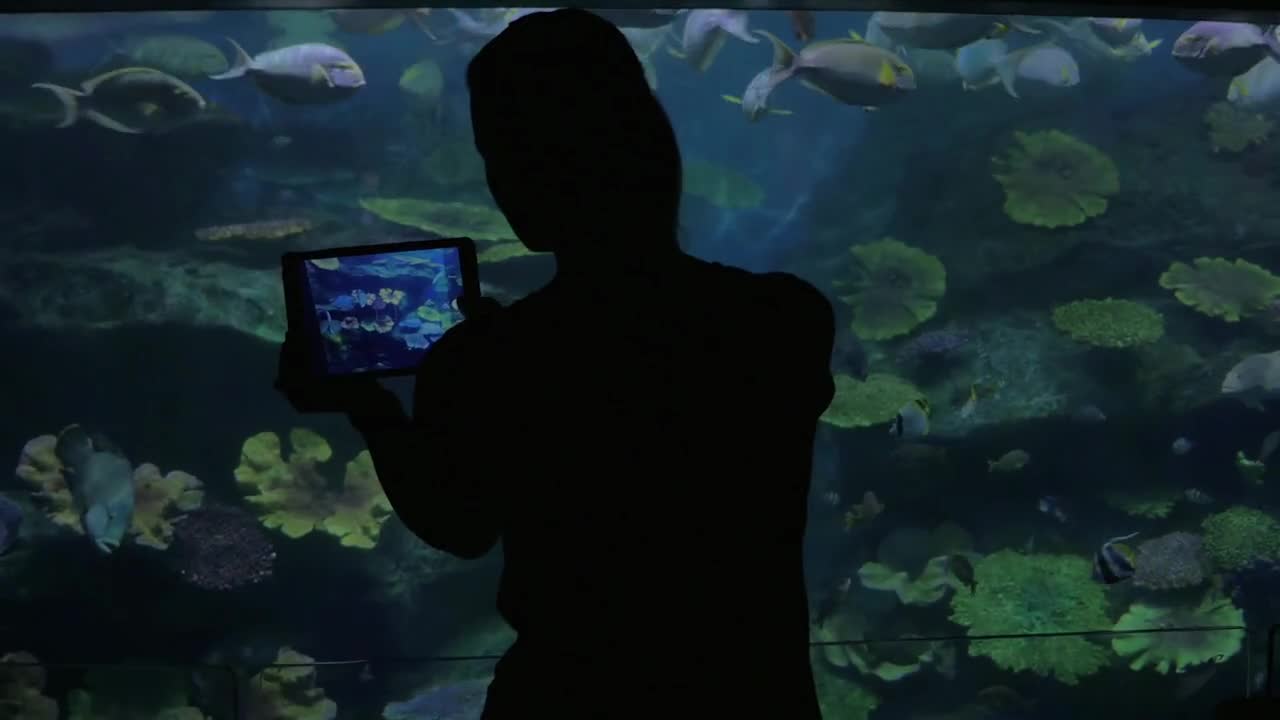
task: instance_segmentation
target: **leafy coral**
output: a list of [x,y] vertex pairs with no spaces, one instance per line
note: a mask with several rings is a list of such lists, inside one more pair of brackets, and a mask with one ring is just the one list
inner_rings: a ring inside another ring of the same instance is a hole
[[515,239],[515,234],[500,211],[493,207],[454,202],[439,202],[414,198],[363,198],[359,200],[361,207],[379,217],[390,222],[423,230],[442,237],[469,237],[478,242],[492,242]]
[[57,701],[43,694],[47,679],[47,671],[32,654],[20,651],[0,654],[0,717],[18,720],[59,720],[59,707]]
[[1160,339],[1164,333],[1164,321],[1160,313],[1145,305],[1133,301],[1108,298],[1103,300],[1079,300],[1056,307],[1053,312],[1053,320],[1056,327],[1076,341],[1098,347],[1123,348],[1151,343]]
[[1078,225],[1107,211],[1108,197],[1119,192],[1119,174],[1114,162],[1105,154],[1091,145],[1060,131],[1051,130],[1033,133],[1015,132],[1016,145],[1008,149],[1004,155],[993,158],[994,177],[1002,186],[1005,192],[1004,211],[1015,222],[1049,228]]
[[852,329],[858,337],[870,340],[882,340],[905,334],[934,315],[946,289],[946,271],[941,261],[926,252],[887,237],[880,241],[852,246],[854,279],[836,284],[839,288],[847,288],[853,292],[840,298],[850,305],[854,315]]
[[814,673],[815,686],[822,716],[826,718],[840,718],[840,720],[867,720],[879,705],[879,698],[869,690],[828,669],[819,666]]
[[1209,516],[1202,522],[1205,554],[1218,570],[1227,572],[1241,569],[1256,561],[1269,561],[1280,560],[1280,521],[1263,511],[1244,506],[1234,506],[1223,511]]
[[369,452],[363,451],[347,464],[344,481],[336,488],[315,466],[329,460],[333,453],[329,445],[320,435],[306,429],[296,428],[290,432],[291,451],[287,460],[283,459],[280,437],[272,432],[261,432],[246,440],[242,447],[240,464],[235,471],[236,482],[249,493],[247,500],[259,509],[261,520],[266,527],[277,529],[290,538],[301,538],[316,529],[340,538],[342,546],[366,549],[374,548],[384,522],[391,513],[390,505],[378,482]]
[[845,429],[870,426],[891,421],[905,404],[924,397],[922,392],[905,379],[890,374],[873,373],[863,382],[849,375],[839,374],[835,376],[836,393],[830,405],[821,417],[824,422]]
[[948,588],[969,590],[954,576],[950,569],[950,556],[943,555],[930,559],[918,576],[913,579],[908,573],[876,562],[867,562],[858,570],[858,576],[862,585],[868,589],[894,592],[904,605],[929,605],[942,598]]
[[1223,258],[1200,257],[1193,260],[1191,265],[1175,261],[1159,278],[1159,286],[1173,291],[1178,301],[1207,315],[1221,318],[1229,322],[1236,322],[1265,307],[1280,296],[1280,278],[1257,265],[1238,258],[1233,262]]
[[[973,593],[956,593],[951,597],[952,620],[967,627],[969,635],[981,635],[1085,631],[1106,629],[1112,626],[1105,613],[1106,599],[1101,585],[1091,579],[1092,566],[1088,559],[1072,555],[1026,554],[1003,549],[983,558],[974,565],[976,589]],[[1051,676],[1068,685],[1077,685],[1080,679],[1101,669],[1107,662],[1107,651],[1086,638],[1077,636],[971,641],[970,655],[990,657],[999,667],[1014,671],[1028,670],[1043,676]]]
[[1103,492],[1103,501],[1109,506],[1121,511],[1130,516],[1148,519],[1158,519],[1167,517],[1182,497],[1182,493],[1177,488],[1163,487],[1144,487],[1132,489],[1110,489]]
[[720,165],[698,160],[687,160],[683,166],[683,193],[701,198],[716,207],[728,210],[753,208],[759,206],[765,195],[764,190],[751,179]]
[[1210,144],[1214,152],[1226,151],[1236,153],[1241,152],[1252,145],[1259,144],[1267,139],[1274,128],[1274,122],[1261,113],[1252,112],[1238,107],[1229,102],[1221,101],[1210,106],[1204,114],[1204,121],[1208,126]]
[[324,690],[316,685],[316,671],[313,658],[288,648],[281,648],[272,666],[265,669],[250,679],[246,702],[246,717],[259,717],[283,720],[333,720],[337,714],[337,704],[327,697]]
[[[1120,636],[1112,639],[1112,648],[1119,655],[1133,658],[1129,666],[1136,671],[1151,665],[1158,673],[1167,674],[1171,669],[1178,674],[1193,666],[1210,662],[1221,663],[1239,653],[1243,644],[1243,630],[1197,630],[1185,632],[1146,633]],[[1179,628],[1241,626],[1245,623],[1243,613],[1231,600],[1211,591],[1195,606],[1161,607],[1140,602],[1132,605],[1114,626],[1115,631]]]

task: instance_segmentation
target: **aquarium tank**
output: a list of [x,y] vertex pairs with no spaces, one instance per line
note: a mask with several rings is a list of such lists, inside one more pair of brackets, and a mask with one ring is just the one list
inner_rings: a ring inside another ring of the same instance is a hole
[[[1280,40],[1266,18],[1149,11],[1144,17],[1094,17],[1064,5],[1020,15],[928,13],[861,5],[819,10],[735,8],[600,10],[623,29],[674,124],[683,153],[682,245],[692,255],[757,271],[790,271],[821,289],[837,311],[836,396],[819,423],[806,552],[816,682],[826,717],[835,719],[1206,718],[1218,701],[1262,690],[1267,628],[1280,614],[1280,292]],[[531,8],[205,9],[5,15],[0,21],[0,152],[7,176],[0,196],[4,403],[0,442],[14,469],[0,478],[0,717],[33,720],[477,719],[493,664],[513,638],[493,607],[502,551],[468,562],[425,546],[394,517],[359,438],[341,417],[295,414],[272,387],[285,321],[279,259],[283,252],[466,235],[477,243],[483,291],[508,304],[550,279],[554,262],[523,247],[491,200],[471,133],[464,68],[481,45]],[[437,323],[441,307],[406,300],[390,288],[367,288],[373,313],[332,319],[350,333],[389,333],[405,318]],[[274,83],[299,58],[312,63],[308,83]],[[322,48],[324,61],[271,52],[304,44]]]

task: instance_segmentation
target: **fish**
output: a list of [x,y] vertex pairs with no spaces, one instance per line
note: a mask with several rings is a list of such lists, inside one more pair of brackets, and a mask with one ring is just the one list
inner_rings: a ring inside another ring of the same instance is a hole
[[717,9],[700,9],[690,11],[687,15],[681,36],[680,50],[668,49],[673,56],[688,62],[702,73],[708,69],[730,35],[750,44],[759,44],[759,39],[751,34],[748,28],[748,14],[741,10]]
[[1043,44],[1026,48],[1009,53],[995,63],[995,69],[1007,93],[1014,98],[1020,98],[1015,86],[1020,79],[1055,88],[1067,88],[1077,86],[1080,81],[1080,72],[1078,64],[1072,55],[1061,47],[1051,44]]
[[929,432],[929,407],[927,401],[923,399],[917,399],[909,402],[900,408],[889,430],[891,435],[908,440],[926,436]]
[[768,104],[768,99],[774,89],[784,78],[771,67],[763,70],[754,77],[740,97],[725,94],[721,96],[724,100],[741,106],[749,122],[754,122],[767,115],[791,115],[793,111],[771,108]]
[[62,104],[63,116],[57,127],[61,128],[72,127],[81,117],[114,132],[133,134],[166,132],[191,122],[208,106],[204,98],[184,81],[159,71],[147,68],[122,68],[85,80],[79,90],[48,83],[35,83],[31,87],[50,91]]
[[1234,462],[1238,472],[1242,479],[1248,483],[1254,485],[1263,485],[1267,467],[1264,462],[1257,460],[1249,459],[1242,450],[1237,452]]
[[1185,437],[1179,437],[1171,443],[1171,452],[1177,456],[1182,456],[1187,454],[1196,447],[1196,443]]
[[120,63],[117,67],[145,67],[184,79],[202,79],[211,74],[223,72],[228,68],[227,58],[216,46],[204,40],[186,35],[160,34],[127,39],[122,44],[112,45],[112,51],[104,61],[108,66],[102,69],[116,69],[109,66],[114,63]]
[[802,43],[806,43],[813,39],[815,35],[816,20],[813,12],[805,10],[795,10],[787,12],[795,38]]
[[293,143],[293,137],[286,135],[276,135],[271,138],[270,143],[271,147],[275,149],[282,149],[287,147]]
[[976,412],[979,400],[976,384],[971,384],[969,394],[961,406],[958,411],[958,415],[961,419],[970,420]]
[[998,39],[982,39],[964,46],[957,50],[954,62],[956,73],[960,77],[963,90],[978,90],[999,83],[1000,77],[995,66],[1008,55],[1008,47],[1005,41]]
[[409,20],[431,39],[436,40],[436,36],[426,25],[425,18],[430,12],[429,7],[419,9],[335,9],[327,11],[328,16],[339,29],[346,33],[369,35],[379,35],[396,29]]
[[283,102],[294,104],[319,104],[336,102],[349,98],[366,85],[366,80],[362,69],[344,50],[321,43],[307,43],[289,46],[251,56],[231,38],[227,38],[236,56],[229,71],[209,76],[212,80],[220,80],[250,77],[263,92]]
[[840,495],[837,491],[831,490],[822,494],[821,498],[824,503],[831,506],[835,506],[839,504],[841,499]]
[[1115,584],[1132,577],[1135,571],[1136,557],[1135,551],[1123,541],[1136,537],[1139,533],[1135,532],[1128,535],[1113,538],[1103,543],[1094,556],[1094,579],[1109,585]]
[[1188,488],[1184,493],[1185,498],[1191,503],[1199,505],[1206,505],[1214,503],[1213,497],[1203,491],[1196,488]]
[[815,609],[814,624],[819,627],[823,626],[828,618],[835,614],[848,596],[849,591],[852,586],[852,578],[846,576],[835,583],[833,588],[826,593]]
[[953,87],[960,78],[955,68],[955,55],[954,51],[912,48],[914,49],[901,49],[898,54],[904,58],[911,67],[920,86]]
[[91,435],[79,425],[71,425],[61,431],[57,438],[55,453],[65,469],[66,479],[80,517],[82,528],[95,547],[103,554],[110,554],[119,548],[132,524],[135,499],[132,465],[119,449],[103,437]]
[[756,31],[773,43],[772,70],[776,84],[795,76],[807,87],[848,105],[875,108],[902,98],[917,87],[914,72],[898,55],[860,39],[844,38],[811,43],[798,51],[793,51],[781,40],[767,31]]
[[1037,508],[1040,512],[1051,516],[1060,522],[1064,523],[1068,521],[1068,516],[1063,507],[1061,501],[1055,496],[1048,495],[1040,497],[1037,503]]
[[0,556],[2,556],[12,548],[19,539],[24,515],[23,509],[16,503],[5,496],[0,494]]
[[1264,463],[1271,457],[1280,446],[1280,429],[1269,433],[1264,437],[1261,443],[1258,456],[1258,461]]
[[968,558],[963,555],[957,554],[953,554],[947,557],[947,566],[952,575],[964,586],[968,588],[971,594],[976,593],[976,582],[975,571],[972,564]]
[[870,20],[883,34],[898,44],[914,48],[946,50],[959,48],[982,38],[999,37],[1008,33],[1012,24],[995,16],[964,13],[932,13],[879,11],[874,13]]
[[1105,423],[1107,418],[1104,412],[1094,404],[1087,404],[1078,408],[1073,412],[1071,417],[1073,421],[1082,424],[1098,424]]
[[1232,79],[1228,87],[1227,102],[1245,109],[1274,109],[1280,105],[1280,61],[1268,56],[1264,58],[1246,72]]
[[1096,36],[1113,47],[1121,47],[1131,42],[1140,33],[1143,20],[1135,18],[1088,17],[1083,19],[1087,25]]
[[1172,56],[1186,67],[1196,72],[1210,76],[1231,77],[1243,74],[1269,55],[1280,56],[1280,43],[1273,28],[1264,29],[1256,25],[1248,23],[1213,21],[1202,21],[1194,24],[1175,39],[1172,49]]
[[1019,449],[1015,449],[1007,452],[996,460],[988,461],[988,472],[1015,472],[1021,470],[1030,462],[1031,458],[1030,454],[1023,450]]
[[1260,353],[1247,356],[1228,371],[1221,384],[1221,395],[1238,399],[1248,407],[1259,411],[1264,410],[1263,401],[1280,396],[1280,350],[1268,353]]
[[879,501],[874,492],[866,491],[861,502],[850,506],[844,517],[844,527],[846,532],[851,531],[857,527],[869,522],[879,516],[885,510],[885,505]]

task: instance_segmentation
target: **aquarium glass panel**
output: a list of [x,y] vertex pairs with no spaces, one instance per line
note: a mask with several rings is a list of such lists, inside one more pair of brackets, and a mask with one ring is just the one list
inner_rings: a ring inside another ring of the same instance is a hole
[[[702,9],[612,11],[674,124],[683,154],[682,247],[694,256],[758,271],[789,271],[817,287],[836,309],[835,398],[818,425],[805,554],[818,679],[833,718],[1041,716],[1139,716],[1100,710],[1106,699],[1202,708],[1257,687],[1264,646],[1241,633],[1280,620],[1280,404],[1280,39],[1263,25],[1128,18]],[[484,42],[531,9],[438,9],[19,14],[0,22],[0,151],[9,180],[0,201],[5,396],[0,439],[16,470],[0,480],[0,625],[4,703],[89,702],[93,717],[175,717],[187,707],[217,718],[255,701],[271,716],[408,717],[465,702],[513,637],[493,607],[502,551],[465,561],[423,544],[394,517],[363,442],[341,416],[296,414],[272,386],[285,325],[280,253],[463,236],[476,241],[483,292],[509,305],[553,276],[553,260],[522,245],[492,200],[471,132],[464,69]],[[447,303],[401,297],[391,281],[361,286],[361,308],[331,310],[337,343],[371,333],[423,344],[455,319]],[[234,683],[166,670],[150,706],[120,710],[101,671],[14,669],[25,662],[130,662],[233,669]],[[378,659],[470,657],[480,670]],[[1188,633],[1113,637],[1086,633],[1197,627]],[[1050,638],[924,641],[919,639],[1086,632]],[[856,652],[834,642],[875,640]]]

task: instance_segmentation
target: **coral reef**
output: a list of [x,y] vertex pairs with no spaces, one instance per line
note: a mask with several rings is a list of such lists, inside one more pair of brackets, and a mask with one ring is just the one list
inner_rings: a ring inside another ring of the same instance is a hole
[[262,523],[296,540],[318,529],[339,538],[343,546],[365,549],[374,548],[383,523],[391,513],[391,508],[377,480],[369,453],[364,450],[347,464],[344,481],[337,488],[315,467],[331,458],[333,452],[324,437],[304,428],[290,430],[289,441],[292,449],[287,460],[283,458],[280,437],[273,432],[261,432],[247,439],[242,447],[240,465],[234,470],[237,483],[249,494],[246,499],[260,510]]
[[891,421],[906,403],[923,398],[923,394],[908,381],[893,375],[872,373],[862,382],[849,375],[839,374],[835,376],[836,393],[830,405],[821,417],[824,422],[845,429],[870,426]]
[[7,253],[0,260],[0,300],[16,309],[15,321],[23,325],[58,331],[104,330],[137,325],[160,325],[177,324],[199,327],[225,327],[274,343],[282,342],[285,329],[284,301],[278,269],[260,269],[204,260],[179,252],[146,251],[124,246],[95,251],[68,253]]
[[[1111,643],[1115,652],[1124,657],[1131,657],[1130,667],[1137,671],[1149,666],[1162,674],[1184,672],[1187,668],[1210,662],[1221,663],[1239,653],[1243,644],[1244,632],[1240,630],[1199,630],[1186,632],[1145,633],[1115,637]],[[1216,592],[1211,591],[1195,606],[1162,607],[1141,603],[1134,603],[1113,627],[1114,631],[1122,631],[1190,627],[1235,627],[1244,625],[1243,612]]]
[[1103,492],[1102,499],[1107,505],[1132,517],[1148,519],[1158,519],[1167,517],[1183,496],[1176,488],[1155,486],[1156,487],[1135,487],[1108,489]]
[[1274,122],[1261,113],[1253,112],[1237,107],[1229,102],[1222,101],[1213,104],[1206,110],[1203,120],[1208,127],[1210,146],[1215,153],[1225,150],[1234,153],[1241,152],[1253,145],[1263,143],[1269,136],[1274,127]]
[[818,625],[811,626],[811,642],[823,643],[815,654],[821,661],[835,668],[852,669],[863,675],[873,676],[883,682],[896,682],[944,660],[945,653],[935,642],[911,641],[909,636],[902,638],[904,642],[878,641],[867,643],[856,642],[864,639],[864,621],[855,613],[837,613]]
[[305,218],[289,218],[283,219],[256,221],[207,227],[194,230],[195,237],[202,241],[213,241],[217,242],[237,240],[278,240],[306,233],[314,227],[314,222]]
[[[172,471],[162,476],[158,467],[149,462],[135,467],[133,475],[134,505],[132,525],[128,533],[136,544],[161,550],[168,548],[173,536],[173,525],[183,513],[196,509],[202,504],[204,496],[203,485],[196,477],[182,471]],[[54,524],[83,534],[80,515],[54,450],[58,438],[51,434],[37,437],[25,444],[16,471],[17,477],[27,483],[42,510]]]
[[509,241],[515,239],[515,234],[500,211],[492,207],[454,202],[439,202],[414,198],[375,198],[360,199],[361,207],[388,222],[415,228],[446,238],[466,236],[477,242]]
[[1105,212],[1108,206],[1107,198],[1119,192],[1119,175],[1114,162],[1098,149],[1061,131],[1052,130],[1032,133],[1015,132],[1016,145],[992,160],[995,178],[1005,190],[1004,212],[1015,222],[1048,228],[1056,228],[1078,225]]
[[1207,577],[1203,539],[1194,533],[1174,532],[1140,543],[1137,548],[1134,579],[1135,586],[1149,589],[1164,590],[1191,587],[1204,582]]
[[[868,589],[894,592],[904,605],[929,605],[942,598],[948,588],[968,593],[968,589],[953,575],[950,569],[949,556],[939,556],[929,560],[922,571],[913,580],[908,572],[876,562],[865,563],[858,571],[858,576],[862,585]],[[977,559],[976,555],[967,554],[973,559]]]
[[729,210],[740,210],[759,206],[765,197],[764,190],[751,179],[728,168],[704,161],[693,159],[683,162],[683,193],[700,198],[718,208]]
[[868,689],[843,677],[828,669],[819,666],[814,672],[814,679],[821,713],[824,718],[838,718],[842,720],[868,720],[873,712],[880,704],[879,698]]
[[1200,257],[1192,261],[1192,265],[1175,261],[1159,278],[1159,286],[1173,291],[1180,302],[1204,314],[1234,323],[1267,307],[1280,296],[1280,278],[1257,265],[1238,258],[1233,262],[1223,258]]
[[0,717],[16,720],[59,720],[59,706],[57,701],[42,694],[47,681],[46,670],[32,654],[25,652],[10,652],[0,656]]
[[212,505],[189,513],[175,526],[173,548],[179,573],[186,582],[205,590],[231,590],[259,582],[271,576],[276,556],[274,548],[257,519],[239,508],[223,505]]
[[853,279],[836,283],[837,288],[851,291],[840,299],[851,306],[854,316],[852,328],[857,337],[870,340],[886,339],[905,334],[933,316],[937,310],[937,304],[946,292],[946,270],[935,256],[890,238],[879,241],[853,246],[850,250],[853,256]]
[[[951,600],[951,620],[967,627],[969,635],[1036,633],[1108,629],[1112,626],[1105,613],[1106,599],[1101,585],[1091,579],[1092,565],[1088,559],[1072,555],[1024,554],[1011,550],[1002,550],[982,558],[974,565],[976,585],[975,593],[954,593]],[[1083,636],[971,641],[970,655],[990,657],[999,667],[1013,671],[1027,670],[1072,686],[1107,665],[1107,652]]]
[[1053,312],[1053,320],[1056,327],[1076,341],[1097,347],[1114,348],[1123,348],[1152,343],[1160,339],[1164,333],[1164,321],[1160,313],[1142,304],[1127,300],[1105,299],[1101,300],[1080,300],[1056,307]]
[[1260,510],[1245,506],[1235,506],[1209,516],[1202,523],[1205,554],[1219,572],[1240,570],[1257,561],[1267,562],[1280,559],[1280,521]]
[[250,679],[246,702],[247,707],[243,708],[246,718],[270,718],[274,720],[334,720],[337,715],[337,706],[316,683],[316,671],[313,658],[289,648],[281,648],[272,666],[265,669]]

